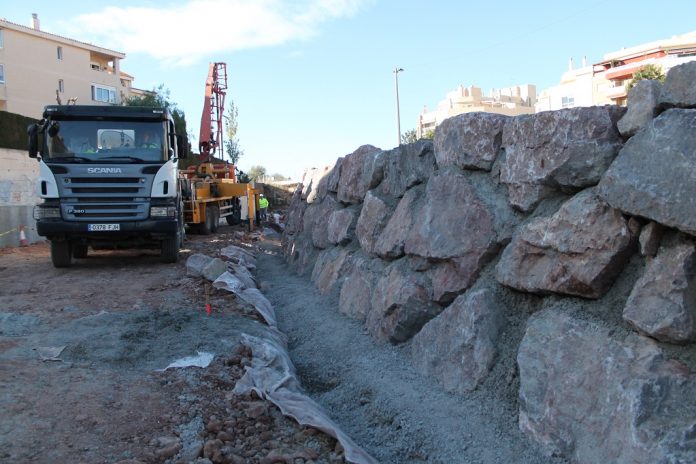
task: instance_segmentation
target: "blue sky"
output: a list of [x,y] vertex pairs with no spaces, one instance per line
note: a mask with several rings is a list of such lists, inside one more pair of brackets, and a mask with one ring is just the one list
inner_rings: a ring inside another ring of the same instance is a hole
[[239,142],[245,153],[239,164],[244,171],[253,165],[263,165],[269,172],[299,178],[305,168],[323,166],[367,143],[388,150],[397,144],[394,67],[402,67],[399,82],[402,133],[413,128],[424,105],[433,110],[445,94],[461,84],[478,86],[484,90],[528,83],[537,85],[537,91],[558,84],[571,56],[578,65],[585,55],[590,63],[600,61],[605,53],[696,30],[696,2],[692,0],[590,0],[571,2],[538,0],[518,1],[490,1],[302,0],[279,0],[73,1],[69,0],[24,2],[1,0],[0,17],[28,26],[32,13],[38,13],[43,30],[127,53],[121,69],[135,76],[135,87],[151,89],[163,83],[186,116],[190,131],[197,137],[209,62],[226,61],[228,70],[228,99],[233,99],[239,111]]

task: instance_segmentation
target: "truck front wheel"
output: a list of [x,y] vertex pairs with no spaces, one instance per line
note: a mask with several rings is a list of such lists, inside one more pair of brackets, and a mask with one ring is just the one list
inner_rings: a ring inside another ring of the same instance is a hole
[[179,240],[180,242],[179,234],[175,235],[177,236],[167,238],[161,241],[161,258],[163,262],[168,263],[177,263],[179,256]]
[[72,249],[71,244],[68,240],[58,241],[51,240],[50,244],[51,248],[51,259],[54,267],[59,268],[70,267],[72,260]]
[[88,253],[88,245],[83,243],[76,243],[72,244],[72,254],[74,258],[79,259],[83,259],[87,257]]

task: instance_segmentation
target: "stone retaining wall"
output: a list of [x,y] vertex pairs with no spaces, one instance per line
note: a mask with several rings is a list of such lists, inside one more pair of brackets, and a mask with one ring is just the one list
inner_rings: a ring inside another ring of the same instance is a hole
[[421,141],[386,151],[367,145],[340,159],[332,167],[308,171],[292,200],[283,242],[286,259],[298,273],[310,276],[321,292],[339,294],[339,311],[362,322],[377,340],[395,344],[408,343],[416,369],[439,380],[448,391],[464,394],[480,387],[509,389],[519,410],[519,428],[550,454],[562,455],[574,462],[696,462],[696,239],[696,100],[692,84],[696,79],[696,62],[672,68],[664,84],[644,80],[630,91],[628,109],[614,106],[578,108],[514,117],[477,113],[454,116],[438,127],[434,141]]

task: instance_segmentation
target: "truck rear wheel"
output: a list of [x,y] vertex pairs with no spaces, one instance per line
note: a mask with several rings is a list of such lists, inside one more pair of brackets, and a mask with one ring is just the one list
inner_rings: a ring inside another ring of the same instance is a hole
[[228,225],[232,226],[237,225],[241,223],[241,212],[240,210],[236,208],[232,210],[232,213],[225,217],[226,221],[227,221]]
[[220,212],[218,207],[216,206],[211,206],[212,214],[213,218],[213,222],[211,230],[214,234],[215,233],[217,232],[219,228],[220,216]]
[[70,267],[72,262],[72,250],[71,243],[65,240],[63,241],[55,241],[51,240],[51,259],[54,267],[59,268]]
[[210,205],[205,208],[205,219],[204,223],[200,224],[200,233],[203,235],[208,235],[216,231],[218,229],[215,225],[216,217],[219,223],[219,216],[216,215],[215,212],[216,207]]

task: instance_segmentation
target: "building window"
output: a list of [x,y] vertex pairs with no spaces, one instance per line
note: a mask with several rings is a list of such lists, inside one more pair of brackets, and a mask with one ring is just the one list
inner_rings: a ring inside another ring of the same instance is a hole
[[92,100],[97,101],[109,103],[116,103],[116,92],[115,88],[101,86],[99,85],[91,85]]
[[5,65],[0,64],[0,84],[4,84],[5,83],[4,66]]
[[63,58],[63,48],[60,46],[58,46],[57,49],[57,58],[58,60],[62,60]]
[[0,29],[0,49],[4,48],[4,33],[3,29]]
[[574,107],[574,97],[567,96],[563,96],[562,98],[561,105],[562,108],[567,108]]
[[64,93],[64,81],[63,79],[59,79],[58,82],[58,89],[60,93]]

